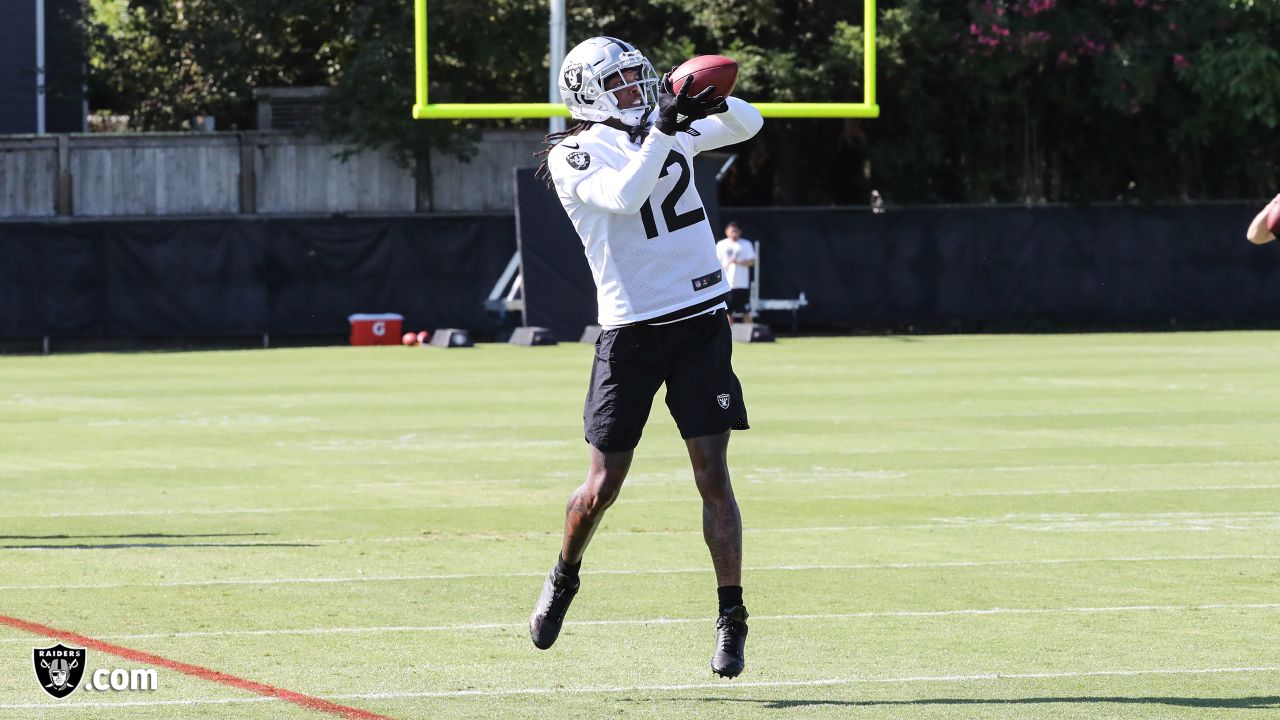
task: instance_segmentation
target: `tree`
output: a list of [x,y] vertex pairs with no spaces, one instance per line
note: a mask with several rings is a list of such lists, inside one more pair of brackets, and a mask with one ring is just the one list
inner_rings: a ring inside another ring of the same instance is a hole
[[[880,120],[770,120],[759,138],[736,149],[744,155],[721,188],[729,204],[865,204],[874,186],[891,202],[1015,202],[1198,199],[1269,195],[1274,189],[1280,140],[1273,131],[1280,120],[1280,4],[1274,0],[1099,0],[1085,4],[1049,0],[880,0],[877,49]],[[426,159],[429,146],[465,155],[482,122],[413,121],[413,4],[407,0],[293,0],[255,5],[232,0],[89,0],[93,105],[133,115],[139,129],[177,129],[202,112],[214,113],[223,127],[251,127],[251,89],[265,85],[325,85],[333,88],[333,101],[325,117],[325,132],[361,147],[390,146],[404,162]],[[570,0],[568,22],[569,42],[602,33],[624,37],[644,49],[660,72],[699,52],[728,54],[740,62],[738,94],[747,99],[779,101],[857,101],[863,97],[861,3],[819,0]],[[430,0],[431,96],[435,101],[532,101],[547,96],[546,0]],[[506,125],[541,128],[533,121]]]
[[246,3],[227,0],[89,0],[85,27],[89,50],[91,107],[131,116],[131,127],[143,130],[182,130],[198,115],[213,114],[223,128],[252,128],[254,113],[252,89],[265,86],[330,85],[339,71],[336,60],[350,39],[338,30],[348,24],[354,0],[283,0],[271,3]]
[[[887,7],[883,33],[901,49],[883,61],[881,86],[885,121],[868,125],[868,153],[877,169],[876,178],[898,201],[1078,201],[1128,199],[1159,200],[1260,195],[1275,176],[1273,128],[1276,121],[1277,63],[1274,3],[1215,0],[1186,3],[1145,0],[1104,0],[1094,3],[1060,3],[1055,0],[995,0],[926,4],[908,0]],[[892,21],[896,13],[911,20],[906,34]]]

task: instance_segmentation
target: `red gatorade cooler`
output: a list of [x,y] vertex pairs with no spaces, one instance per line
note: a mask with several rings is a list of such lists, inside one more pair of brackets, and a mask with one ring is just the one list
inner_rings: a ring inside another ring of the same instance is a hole
[[356,346],[375,345],[400,345],[403,315],[392,313],[364,314],[350,314],[349,319],[351,331],[350,338],[351,344]]

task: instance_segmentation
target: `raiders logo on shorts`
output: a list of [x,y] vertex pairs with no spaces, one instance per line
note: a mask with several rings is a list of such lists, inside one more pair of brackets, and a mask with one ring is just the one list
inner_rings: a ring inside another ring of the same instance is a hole
[[589,167],[591,160],[590,156],[587,152],[581,151],[569,152],[566,158],[568,164],[572,167],[578,170],[584,170]]

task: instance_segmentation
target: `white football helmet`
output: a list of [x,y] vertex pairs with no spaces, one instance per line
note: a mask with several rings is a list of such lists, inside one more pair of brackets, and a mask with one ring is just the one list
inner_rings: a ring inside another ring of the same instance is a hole
[[[574,118],[597,122],[612,118],[632,127],[639,127],[657,104],[658,78],[653,66],[634,46],[612,37],[602,36],[583,41],[567,54],[561,68],[559,87],[564,102]],[[620,108],[615,92],[628,86],[638,86],[642,97],[641,104],[627,108]],[[605,91],[605,80],[615,75],[622,79],[622,85]],[[628,82],[621,72],[633,68],[639,72],[635,80]]]

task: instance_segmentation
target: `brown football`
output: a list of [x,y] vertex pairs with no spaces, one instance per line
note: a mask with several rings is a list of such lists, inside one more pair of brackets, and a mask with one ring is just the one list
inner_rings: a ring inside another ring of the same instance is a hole
[[671,72],[672,89],[678,94],[684,82],[690,82],[689,95],[696,95],[708,86],[715,85],[714,95],[728,97],[732,92],[736,83],[738,71],[737,63],[730,58],[717,55],[704,55],[691,58]]

